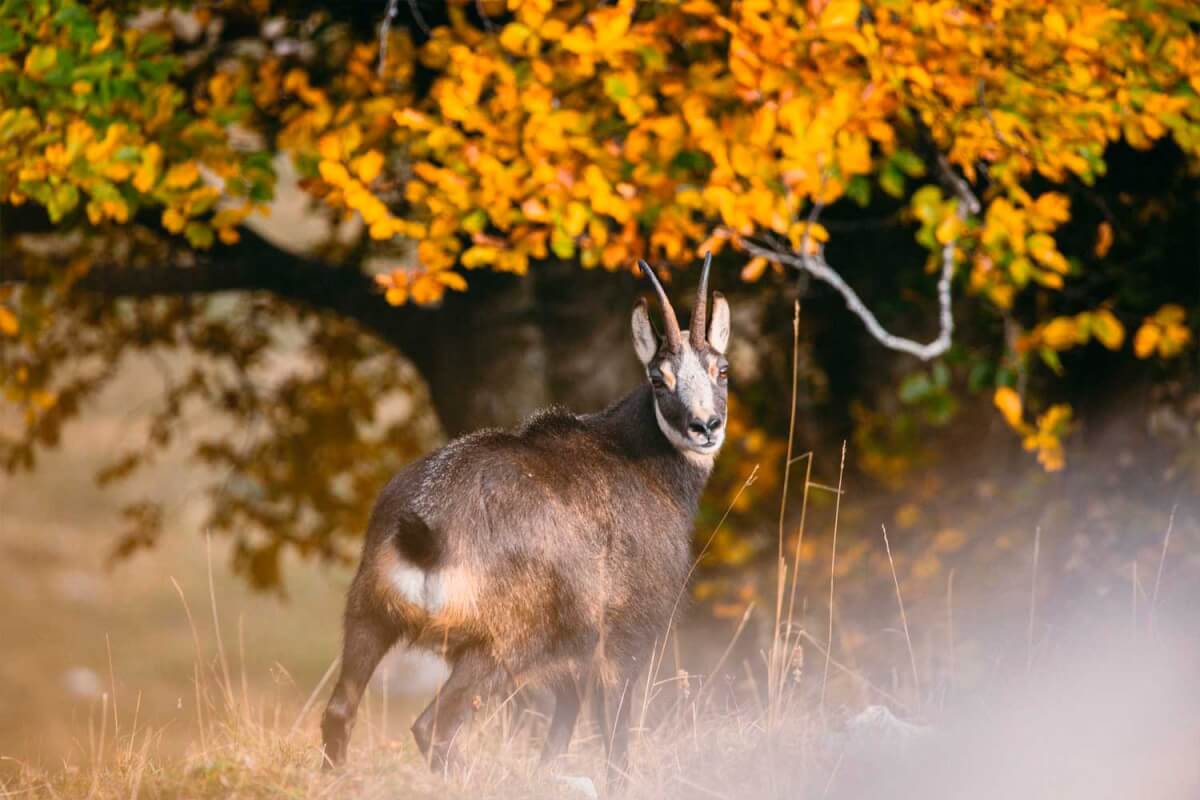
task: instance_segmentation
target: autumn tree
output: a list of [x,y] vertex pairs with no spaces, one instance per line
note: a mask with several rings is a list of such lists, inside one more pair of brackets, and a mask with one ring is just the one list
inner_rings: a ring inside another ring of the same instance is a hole
[[[1193,2],[929,2],[925,0],[616,4],[525,2],[327,4],[255,0],[194,4],[0,0],[0,381],[22,424],[0,443],[6,469],[29,468],[128,352],[184,348],[203,357],[185,369],[167,368],[149,442],[116,459],[102,478],[115,479],[152,459],[190,403],[213,406],[248,434],[245,448],[227,434],[196,443],[196,456],[225,471],[211,488],[213,525],[239,536],[239,559],[262,584],[276,582],[280,548],[343,558],[384,475],[437,438],[434,422],[414,411],[381,423],[380,398],[427,390],[445,433],[512,420],[548,401],[595,409],[637,378],[622,343],[635,258],[652,259],[685,284],[700,253],[714,251],[722,283],[742,283],[747,370],[730,439],[739,452],[719,481],[732,496],[756,464],[778,459],[792,297],[804,296],[805,336],[836,432],[853,435],[861,469],[887,480],[903,470],[917,429],[946,423],[965,392],[983,393],[1046,470],[1060,470],[1073,417],[1073,361],[1187,372],[1200,306],[1194,229],[1200,144],[1200,12]],[[330,233],[304,252],[267,237],[255,220],[268,209],[291,173]],[[272,383],[266,361],[282,325],[297,332],[310,372]],[[162,509],[152,502],[131,508],[127,548],[151,541]],[[778,489],[767,471],[741,505]],[[726,562],[747,558],[754,548],[726,541]]]

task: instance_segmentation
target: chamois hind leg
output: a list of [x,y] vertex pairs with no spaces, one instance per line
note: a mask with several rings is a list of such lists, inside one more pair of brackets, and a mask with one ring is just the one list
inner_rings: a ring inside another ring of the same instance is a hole
[[552,686],[555,698],[555,709],[544,744],[540,759],[541,764],[547,764],[567,751],[572,737],[581,705],[581,687],[572,676],[566,675]]
[[469,650],[461,655],[453,667],[451,675],[413,725],[412,732],[419,749],[434,771],[444,773],[457,767],[457,740],[471,716],[503,682],[505,673],[497,662],[488,654],[475,650]]
[[322,719],[324,762],[326,768],[341,764],[346,756],[350,736],[359,703],[366,686],[379,662],[399,637],[399,630],[373,618],[355,616],[348,613],[346,617],[342,661],[339,676]]

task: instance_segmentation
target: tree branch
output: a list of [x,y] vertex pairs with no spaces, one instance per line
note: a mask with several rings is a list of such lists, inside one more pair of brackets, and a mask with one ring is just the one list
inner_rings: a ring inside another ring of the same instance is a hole
[[[208,251],[191,251],[177,261],[149,267],[132,267],[117,263],[95,263],[72,288],[111,297],[141,298],[198,295],[229,291],[263,291],[317,310],[326,311],[351,319],[404,353],[423,371],[429,356],[423,331],[435,312],[417,307],[398,308],[388,304],[370,277],[354,268],[331,265],[280,248],[249,228],[239,228],[240,241],[232,245],[218,244]],[[0,262],[0,282],[24,282],[42,279],[31,271],[18,252],[8,252]]]
[[[876,340],[890,349],[911,354],[926,362],[945,353],[951,345],[954,325],[952,310],[951,287],[956,239],[947,242],[942,249],[942,267],[937,286],[940,330],[936,338],[925,344],[889,333],[837,271],[832,268],[825,259],[822,247],[813,251],[809,235],[811,226],[818,220],[824,204],[817,202],[811,210],[800,253],[796,254],[779,247],[765,245],[746,238],[741,239],[743,248],[748,253],[796,268],[830,285],[842,295],[849,310],[861,319],[867,329]],[[965,191],[966,199],[961,194],[955,211],[962,221],[971,209],[978,210],[979,204],[963,180],[960,191]]]

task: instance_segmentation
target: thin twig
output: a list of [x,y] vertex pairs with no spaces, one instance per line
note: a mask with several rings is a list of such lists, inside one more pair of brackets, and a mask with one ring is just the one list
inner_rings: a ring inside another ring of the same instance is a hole
[[430,36],[432,32],[430,27],[424,18],[418,6],[418,0],[408,0],[408,4],[414,20],[418,26],[426,36]]
[[948,666],[949,680],[952,686],[956,676],[956,659],[954,633],[953,599],[955,568],[951,568],[948,575],[946,605],[947,627]]
[[215,594],[211,555],[211,532],[205,531],[206,547],[207,577],[210,599],[210,604],[214,628],[214,633],[220,665],[224,682],[225,696],[227,707],[230,711],[235,708],[233,688],[228,663],[224,647]]
[[1030,596],[1030,605],[1027,635],[1027,673],[1031,670],[1033,655],[1034,628],[1035,624],[1037,576],[1040,548],[1040,526],[1035,529],[1035,536]]
[[769,681],[772,697],[777,697],[779,689],[782,684],[783,670],[779,658],[786,648],[781,648],[779,639],[782,620],[782,600],[786,583],[786,564],[784,552],[785,521],[795,434],[798,379],[800,305],[797,299],[794,303],[792,363],[792,379],[787,447],[778,519],[777,590],[777,603],[772,643]]
[[835,511],[831,549],[831,566],[828,603],[829,607],[827,638],[830,646],[826,649],[820,699],[820,709],[824,711],[827,684],[831,657],[834,611],[836,564],[836,553],[840,507],[846,450],[846,442],[843,443],[839,472],[838,491],[835,502]]
[[289,731],[289,735],[293,734],[297,731],[307,715],[315,703],[317,698],[321,691],[333,675],[335,671],[341,664],[341,658],[339,656],[334,658],[325,672],[312,691],[297,715]]
[[886,530],[886,526],[881,525],[885,547],[895,587],[902,624],[910,659],[910,663],[918,700],[920,697],[920,684],[915,656],[898,578],[894,563]]
[[477,13],[484,28],[490,33],[494,33],[496,29],[495,25],[490,18],[487,13],[482,0],[475,0],[475,5]]
[[383,19],[380,24],[379,33],[379,59],[377,68],[377,72],[381,77],[385,71],[388,49],[388,40],[392,21],[398,12],[398,0],[389,0]]
[[1153,631],[1154,619],[1154,615],[1159,593],[1159,590],[1168,549],[1177,509],[1177,505],[1172,507],[1166,531],[1164,538],[1151,599],[1148,621],[1151,631]]

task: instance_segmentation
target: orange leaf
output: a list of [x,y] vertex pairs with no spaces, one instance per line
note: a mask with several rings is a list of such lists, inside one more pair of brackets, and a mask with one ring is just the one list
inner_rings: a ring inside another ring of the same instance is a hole
[[1016,391],[1009,387],[1003,386],[997,388],[994,394],[993,402],[1010,426],[1018,429],[1022,422],[1022,400]]
[[1134,351],[1137,357],[1143,359],[1147,358],[1153,354],[1161,337],[1161,328],[1152,322],[1145,322],[1139,329],[1135,336],[1134,343]]

